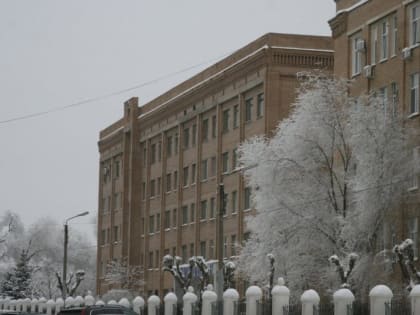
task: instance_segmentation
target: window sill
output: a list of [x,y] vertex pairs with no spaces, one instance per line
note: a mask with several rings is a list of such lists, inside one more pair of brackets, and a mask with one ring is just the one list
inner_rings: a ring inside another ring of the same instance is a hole
[[207,219],[200,219],[200,223],[204,223],[207,222]]
[[165,228],[165,232],[167,232],[171,230],[171,228]]
[[414,186],[407,189],[408,192],[413,192],[418,190],[418,187],[416,186]]
[[383,63],[387,61],[388,59],[388,57],[387,57],[385,58],[384,58],[380,60],[379,59],[379,63]]
[[243,212],[249,212],[253,209],[251,208],[246,208],[248,209],[244,209]]
[[361,75],[361,72],[356,73],[352,74],[352,78],[354,78]]
[[420,112],[417,111],[417,112],[412,113],[406,118],[410,119],[416,117],[420,115]]

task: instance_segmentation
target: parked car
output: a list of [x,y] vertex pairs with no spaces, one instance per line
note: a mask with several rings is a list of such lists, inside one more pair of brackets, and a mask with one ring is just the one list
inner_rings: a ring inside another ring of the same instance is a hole
[[104,315],[102,314],[111,315],[139,315],[130,309],[120,305],[91,305],[93,306],[75,307],[61,309],[57,315]]

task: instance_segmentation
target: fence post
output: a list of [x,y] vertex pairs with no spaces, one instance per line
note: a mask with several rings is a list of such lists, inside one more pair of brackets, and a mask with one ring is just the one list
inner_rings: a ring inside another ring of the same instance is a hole
[[177,295],[172,292],[170,292],[166,294],[164,298],[164,315],[173,315],[173,308],[176,307],[177,303]]
[[29,308],[31,301],[29,298],[25,298],[23,301],[22,306],[22,311],[24,312],[28,312],[29,310]]
[[202,297],[202,315],[211,315],[212,313],[212,303],[215,303],[217,300],[217,295],[215,291],[214,293],[213,287],[210,283],[207,287],[207,289],[203,292]]
[[74,298],[70,296],[68,296],[65,300],[64,308],[65,307],[69,307],[73,306],[74,302]]
[[147,302],[148,306],[148,315],[158,315],[158,309],[160,305],[160,298],[156,295],[152,295],[148,298]]
[[197,302],[197,296],[192,292],[194,292],[193,287],[190,286],[188,289],[188,292],[185,293],[183,297],[183,304],[184,302],[183,311],[183,315],[192,315],[193,313],[192,305]]
[[411,300],[411,306],[412,314],[420,314],[420,285],[415,285],[411,291],[409,296]]
[[84,303],[86,306],[90,306],[95,304],[95,300],[93,296],[91,295],[86,295],[84,299]]
[[348,289],[343,288],[338,290],[333,294],[334,306],[334,315],[347,315],[347,310],[349,305],[353,305],[352,304],[355,298],[354,297],[353,293]]
[[137,314],[141,314],[141,309],[144,308],[145,302],[143,298],[139,296],[136,296],[132,302],[133,306],[133,311],[137,313]]
[[9,304],[9,309],[15,311],[16,309],[16,300],[11,300]]
[[224,304],[223,305],[223,314],[226,315],[234,315],[235,305],[239,299],[239,295],[238,291],[232,288],[229,288],[224,292],[223,297]]
[[79,296],[76,296],[74,299],[73,304],[74,306],[79,307],[83,305],[84,301],[83,297]]
[[36,307],[37,307],[38,300],[35,298],[34,297],[31,301],[31,313],[35,313],[37,311]]
[[96,301],[95,305],[105,305],[105,302],[101,300],[97,300],[99,301]]
[[305,290],[301,297],[302,309],[302,315],[314,315],[314,307],[318,307],[320,300],[320,298],[318,294],[315,290],[310,289],[310,290]]
[[117,302],[114,300],[113,299],[109,300],[106,304],[111,305],[117,305]]
[[290,294],[290,290],[285,286],[284,285],[284,279],[280,277],[279,279],[278,277],[278,284],[274,286],[271,292],[272,296],[272,314],[275,315],[283,315],[283,311],[284,307],[289,305]]
[[261,300],[262,296],[262,290],[257,286],[250,286],[246,291],[245,296],[246,294],[246,315],[257,315],[257,302]]
[[47,301],[45,305],[46,305],[46,314],[48,315],[52,315],[53,309],[55,305],[55,302],[51,299]]
[[55,303],[56,305],[55,310],[55,314],[59,314],[58,313],[64,306],[64,300],[60,297],[61,298],[57,298]]
[[40,313],[44,313],[46,305],[47,300],[45,299],[47,298],[41,297],[38,301],[38,312]]
[[118,305],[125,306],[123,307],[130,308],[131,305],[130,304],[129,300],[126,298],[121,298],[118,303]]
[[369,294],[370,300],[370,314],[373,315],[381,315],[386,314],[386,303],[390,303],[393,296],[393,294],[390,288],[385,285],[378,285],[371,289],[371,290]]

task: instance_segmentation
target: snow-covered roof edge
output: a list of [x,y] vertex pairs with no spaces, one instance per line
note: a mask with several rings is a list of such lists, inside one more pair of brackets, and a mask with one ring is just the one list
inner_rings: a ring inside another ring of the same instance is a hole
[[342,9],[336,12],[336,16],[342,13],[346,12],[350,12],[362,5],[366,4],[369,0],[362,0],[357,3],[345,9]]
[[244,61],[256,55],[261,51],[269,48],[278,49],[298,50],[305,51],[325,52],[332,53],[334,52],[334,50],[322,49],[309,48],[305,48],[286,46],[270,46],[266,44],[226,67],[216,73],[201,81],[192,86],[169,99],[157,106],[144,113],[140,114],[137,118],[143,118],[151,114],[174,100],[187,94],[191,91],[200,86],[208,82]]

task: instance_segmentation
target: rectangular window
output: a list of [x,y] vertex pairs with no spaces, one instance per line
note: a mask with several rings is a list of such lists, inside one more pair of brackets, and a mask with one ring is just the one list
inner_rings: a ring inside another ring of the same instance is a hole
[[393,116],[394,118],[397,114],[398,110],[399,98],[398,94],[399,94],[398,88],[398,84],[394,82],[392,82],[391,85],[391,104],[392,108],[391,109],[391,113]]
[[416,73],[411,75],[410,79],[410,114],[417,113],[419,112],[420,92],[419,93],[420,87],[420,73]]
[[388,57],[388,23],[387,21],[383,21],[381,24],[381,60],[387,59]]
[[145,200],[146,196],[146,184],[144,181],[142,184],[142,200]]
[[229,109],[227,109],[223,111],[223,115],[222,128],[222,132],[226,133],[229,129]]
[[106,239],[106,230],[104,229],[102,230],[101,231],[101,245],[105,245],[107,240]]
[[236,235],[232,235],[231,238],[231,256],[236,256],[236,246],[237,248],[236,239]]
[[195,220],[195,203],[192,203],[190,207],[190,218],[191,222],[194,222]]
[[209,122],[208,119],[204,119],[202,122],[202,139],[203,141],[207,141],[208,139],[209,126]]
[[113,230],[114,234],[114,242],[118,242],[119,240],[119,226],[117,225],[114,226],[114,232]]
[[217,135],[217,120],[216,115],[213,115],[212,118],[212,136],[214,139]]
[[200,244],[200,255],[205,258],[206,256],[206,243],[205,241],[201,241]]
[[223,239],[223,257],[227,257],[227,246],[228,248],[227,239],[226,235]]
[[212,177],[216,176],[216,158],[215,156],[211,158],[210,172],[210,176]]
[[207,171],[207,159],[201,162],[201,180],[207,180],[208,176]]
[[210,218],[215,218],[215,212],[216,204],[215,199],[213,196],[210,200]]
[[178,133],[175,134],[174,143],[174,148],[175,146],[174,150],[175,154],[178,154],[179,146],[179,138]]
[[167,157],[170,157],[172,154],[172,136],[168,136],[167,139],[166,147],[166,151]]
[[178,172],[176,171],[174,171],[174,185],[173,189],[176,190],[178,187]]
[[120,166],[121,164],[119,160],[116,160],[114,163],[114,174],[115,178],[118,178],[120,175]]
[[149,269],[153,268],[153,252],[151,252],[153,251],[149,252],[149,256],[148,267]]
[[237,148],[235,148],[234,150],[233,148],[232,155],[232,170],[235,170],[236,169],[238,165],[238,161]]
[[208,258],[210,259],[214,258],[214,240],[210,240],[209,243]]
[[418,232],[418,218],[410,218],[408,222],[408,238],[412,240],[413,241],[413,245],[414,257],[417,258],[418,258],[419,251]]
[[375,65],[376,64],[377,52],[378,42],[377,27],[375,26],[376,27],[372,27],[371,32],[371,57],[370,55],[371,61],[371,65]]
[[398,20],[396,15],[392,17],[392,37],[391,51],[391,55],[394,56],[397,54],[398,48]]
[[166,192],[170,192],[171,190],[171,182],[172,178],[171,174],[167,174],[166,177]]
[[188,186],[189,180],[188,176],[189,174],[189,167],[187,166],[188,167],[184,167],[183,172],[183,184],[184,188],[186,186]]
[[380,88],[379,92],[379,96],[380,96],[383,108],[386,114],[387,112],[388,108],[388,88],[386,87],[382,87],[384,88]]
[[420,43],[420,4],[417,4],[411,8],[411,15],[410,32],[411,36],[410,37],[410,44],[413,45]]
[[172,217],[173,223],[172,221],[173,227],[177,227],[177,209],[173,209],[173,219]]
[[183,132],[184,140],[184,144],[183,142],[184,148],[185,149],[187,149],[189,146],[189,128],[185,128]]
[[250,209],[251,207],[251,188],[247,187],[244,190],[244,207],[245,211],[246,209]]
[[239,105],[235,105],[233,108],[233,128],[237,128],[239,125]]
[[158,161],[161,161],[162,157],[162,143],[160,140],[158,143],[157,155]]
[[222,173],[227,173],[229,170],[229,152],[224,152],[222,155]]
[[158,268],[160,264],[160,255],[159,250],[156,250],[155,253],[155,267],[156,267]]
[[263,116],[264,110],[264,95],[263,93],[259,93],[257,97],[257,118],[261,118]]
[[252,98],[248,98],[245,102],[245,122],[248,122],[252,120],[252,106],[253,108],[252,100],[253,102]]
[[151,164],[154,164],[156,161],[156,144],[152,144],[151,147]]
[[156,214],[156,232],[159,232],[160,230],[160,219],[161,221],[160,213]]
[[352,74],[353,76],[357,75],[361,73],[362,65],[362,53],[364,50],[364,42],[362,38],[361,40],[360,35],[359,35],[353,37],[351,41],[352,43]]
[[188,219],[188,206],[183,206],[182,209],[182,224],[184,225],[188,223],[189,222]]
[[147,156],[147,150],[145,146],[145,144],[143,144],[144,148],[143,149],[143,168],[146,164]]
[[155,195],[155,180],[153,180],[155,179],[151,180],[150,185],[151,189],[150,190],[150,197],[154,197]]
[[165,229],[169,229],[170,227],[170,211],[168,210],[165,211],[165,216],[164,227]]
[[194,243],[191,243],[190,246],[190,257],[196,256],[193,254],[195,254],[194,249]]
[[203,200],[202,202],[201,200],[200,211],[200,218],[201,220],[205,220],[207,217],[207,200]]
[[157,195],[159,196],[161,192],[161,177],[158,177],[157,179],[157,183],[156,187]]
[[236,213],[237,211],[238,204],[237,199],[238,201],[237,197],[238,199],[237,191],[232,191],[231,196],[231,207],[232,213]]
[[196,145],[197,131],[197,126],[195,123],[192,127],[192,146],[195,146]]
[[149,233],[154,233],[155,231],[155,224],[154,226],[155,220],[154,222],[155,217],[154,216],[150,216],[149,219]]
[[194,164],[196,163],[192,164],[191,169],[191,184],[194,184],[196,181],[196,164]]
[[222,207],[223,215],[227,215],[227,211],[228,197],[228,193],[225,193],[223,197],[223,203]]
[[[413,170],[411,181],[410,185],[409,190],[414,190],[418,189],[419,174]],[[414,147],[412,152],[413,158],[413,163],[417,165],[418,165],[420,156],[420,146],[416,147]]]
[[182,253],[182,260],[185,264],[187,261],[187,245],[182,245],[181,251]]

